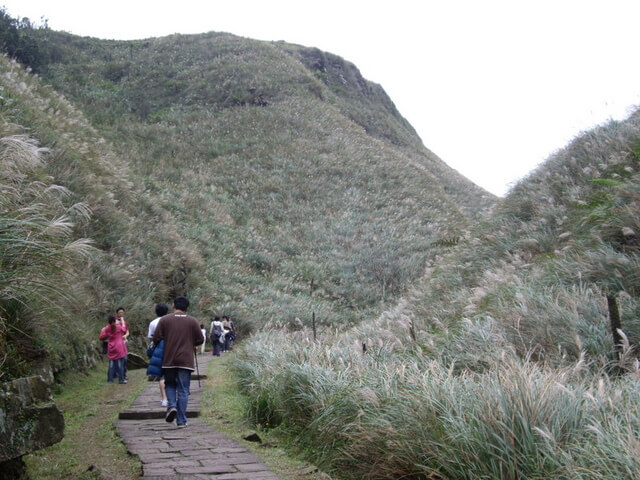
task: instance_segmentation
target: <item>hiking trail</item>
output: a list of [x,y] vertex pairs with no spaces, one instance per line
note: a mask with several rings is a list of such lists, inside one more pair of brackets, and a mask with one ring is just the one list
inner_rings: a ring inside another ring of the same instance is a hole
[[[149,382],[130,408],[120,412],[116,427],[118,433],[127,447],[130,454],[138,456],[142,464],[142,480],[192,479],[241,480],[281,480],[276,474],[270,471],[260,458],[234,440],[220,433],[199,418],[205,375],[200,375],[201,385],[198,384],[198,377],[195,373],[191,379],[189,400],[187,412],[188,426],[184,428],[178,428],[175,423],[168,423],[164,420],[166,408],[161,406],[158,386],[157,382]],[[210,361],[215,358],[211,354],[198,355],[199,372],[206,372]]]

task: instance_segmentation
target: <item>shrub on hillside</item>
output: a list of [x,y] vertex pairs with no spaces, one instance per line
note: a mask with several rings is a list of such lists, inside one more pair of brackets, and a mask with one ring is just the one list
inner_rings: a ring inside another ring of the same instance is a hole
[[74,238],[72,218],[85,221],[90,214],[85,204],[68,205],[66,199],[71,193],[65,188],[56,184],[44,173],[42,157],[45,153],[43,149],[39,149],[35,141],[25,136],[9,136],[0,138],[0,245],[0,257],[2,261],[0,276],[0,362],[2,369],[0,377],[4,381],[30,372],[29,362],[47,355],[54,357],[63,355],[61,348],[65,343],[55,345],[47,344],[47,340],[60,336],[46,336],[45,332],[66,330],[67,345],[72,344],[81,331],[67,315],[61,323],[54,323],[52,316],[58,316],[76,301],[75,275],[79,273],[77,259],[88,255],[92,251],[89,240]]

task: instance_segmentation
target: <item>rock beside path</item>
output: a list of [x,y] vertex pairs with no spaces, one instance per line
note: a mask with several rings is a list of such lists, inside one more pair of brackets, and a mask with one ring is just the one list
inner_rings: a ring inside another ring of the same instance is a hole
[[64,417],[52,399],[48,385],[40,376],[31,376],[0,384],[0,479],[20,478],[23,469],[22,456],[61,441],[64,435]]

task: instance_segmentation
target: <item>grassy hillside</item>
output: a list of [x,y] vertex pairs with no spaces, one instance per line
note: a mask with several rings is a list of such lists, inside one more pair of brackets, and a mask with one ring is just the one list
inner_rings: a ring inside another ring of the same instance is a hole
[[[256,423],[288,432],[317,464],[351,478],[579,478],[584,479],[635,478],[639,470],[637,445],[640,368],[637,360],[640,263],[638,236],[640,232],[640,116],[638,112],[623,122],[612,122],[580,136],[517,185],[497,207],[493,215],[472,227],[466,236],[435,258],[424,275],[392,309],[345,332],[323,335],[319,342],[310,341],[310,331],[292,333],[283,350],[278,332],[265,332],[251,341],[236,365],[250,401],[249,413]],[[618,305],[619,323],[612,326],[612,305]]]
[[[255,318],[286,321],[309,317],[313,308],[327,324],[338,314],[347,321],[402,291],[421,274],[434,242],[454,236],[469,223],[467,217],[492,204],[493,198],[460,176],[427,151],[380,87],[363,80],[355,67],[332,55],[318,54],[332,60],[320,65],[309,64],[307,48],[253,41],[226,34],[177,36],[134,42],[107,42],[42,31],[49,45],[56,45],[58,60],[47,65],[41,75],[80,107],[130,166],[150,200],[174,215],[161,229],[177,228],[203,257],[203,265],[190,265],[185,258],[184,269],[211,281],[211,289],[196,291],[203,309],[226,310],[252,322]],[[311,300],[308,294],[312,279],[318,294]],[[334,84],[338,76],[343,80],[340,89]]]
[[[310,323],[313,312],[321,329],[333,325],[348,326],[379,311],[422,275],[427,262],[452,238],[460,236],[473,218],[493,204],[494,198],[456,173],[426,149],[380,87],[363,79],[355,66],[333,55],[293,45],[261,42],[218,33],[121,42],[82,38],[46,29],[25,29],[40,54],[36,76],[3,59],[4,132],[27,134],[30,142],[48,149],[40,171],[69,192],[68,205],[83,204],[86,219],[69,227],[69,240],[87,238],[94,249],[88,260],[78,259],[78,273],[70,274],[78,294],[65,303],[53,298],[57,310],[73,309],[79,336],[71,343],[84,352],[83,338],[91,338],[107,313],[122,304],[136,336],[143,337],[154,303],[185,293],[193,299],[193,313],[204,320],[216,313],[233,314],[245,334],[268,323],[295,325]],[[73,361],[56,342],[36,332],[32,336],[48,344],[47,355]],[[27,294],[23,324],[43,313],[29,308]]]
[[[0,293],[3,378],[29,372],[28,360],[48,356],[59,369],[90,356],[86,346],[105,313],[122,303],[136,332],[143,333],[153,303],[184,292],[194,299],[196,315],[206,317],[215,312],[235,314],[245,332],[265,326],[246,342],[234,365],[248,400],[248,416],[258,425],[290,436],[314,462],[346,478],[507,478],[635,479],[640,468],[637,445],[640,368],[637,359],[640,270],[640,113],[584,133],[522,181],[500,202],[473,186],[428,151],[379,86],[364,80],[354,66],[334,55],[295,45],[262,42],[216,33],[128,42],[100,41],[40,29],[27,32],[41,54],[37,78],[4,58],[0,63],[3,189],[0,220],[19,229],[4,229]],[[313,312],[320,326],[316,342],[309,326]]]
[[[5,227],[2,232],[2,285],[0,301],[0,354],[3,379],[26,374],[41,363],[45,369],[50,364],[56,370],[94,362],[96,332],[116,303],[125,305],[134,317],[149,318],[151,306],[157,297],[168,297],[178,286],[171,275],[178,267],[173,260],[180,251],[188,250],[188,243],[172,233],[158,237],[153,230],[134,231],[137,222],[146,223],[167,214],[135,194],[140,190],[131,179],[127,166],[89,124],[80,112],[17,63],[0,58],[1,81],[0,127],[2,131],[2,204],[0,218]],[[163,256],[169,259],[160,266],[144,261],[151,256]],[[134,334],[141,334],[144,327],[141,322],[134,325]]]

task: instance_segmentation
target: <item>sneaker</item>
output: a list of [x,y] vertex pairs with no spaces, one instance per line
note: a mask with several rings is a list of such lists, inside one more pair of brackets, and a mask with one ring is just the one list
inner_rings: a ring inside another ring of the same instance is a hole
[[180,428],[184,428],[188,426],[188,424],[186,423],[182,424],[177,424],[177,427]]
[[168,411],[165,418],[166,422],[171,423],[176,418],[177,414],[177,409],[174,407],[173,407],[168,410]]
[[120,384],[124,384],[128,383],[126,379],[124,380],[119,382]]
[[162,400],[161,402],[161,406],[163,407],[167,407],[168,405],[168,400]]

